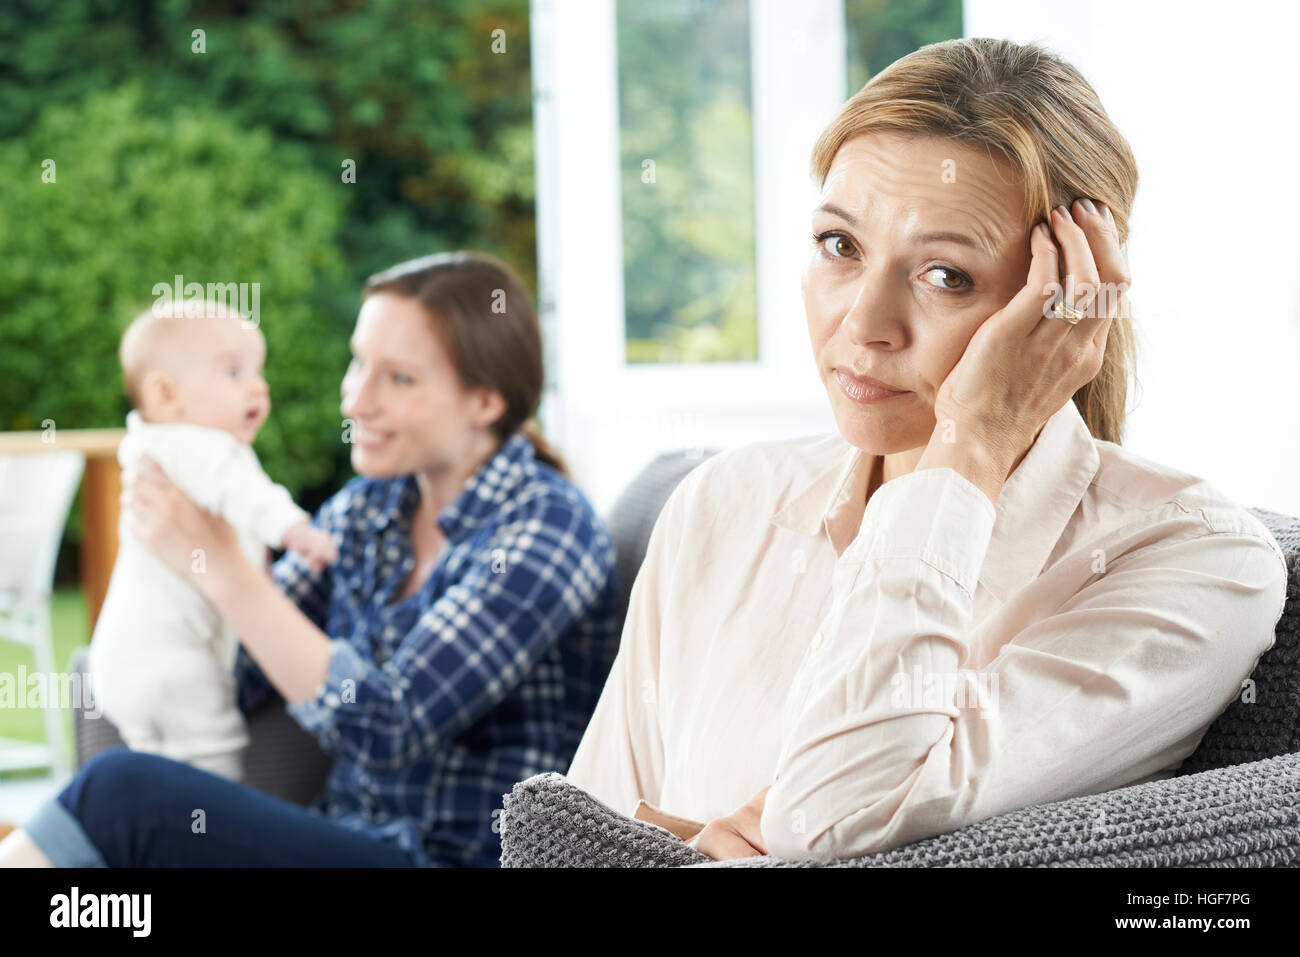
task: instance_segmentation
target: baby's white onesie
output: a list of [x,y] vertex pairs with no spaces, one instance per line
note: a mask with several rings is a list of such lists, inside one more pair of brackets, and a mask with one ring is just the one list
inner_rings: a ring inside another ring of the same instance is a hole
[[[107,594],[90,643],[89,660],[92,691],[97,703],[131,749],[164,755],[237,781],[242,779],[243,751],[248,741],[246,722],[238,708],[232,669],[239,639],[197,589],[130,533],[125,510],[119,527],[119,547]],[[279,547],[286,529],[311,517],[294,503],[288,491],[265,476],[254,451],[226,431],[188,424],[151,424],[134,411],[127,415],[127,434],[119,446],[118,460],[126,474],[136,469],[142,454],[156,460],[172,482],[202,508],[224,517],[238,531],[241,549],[259,570],[266,568],[266,546]],[[207,556],[193,554],[191,570],[200,573]]]

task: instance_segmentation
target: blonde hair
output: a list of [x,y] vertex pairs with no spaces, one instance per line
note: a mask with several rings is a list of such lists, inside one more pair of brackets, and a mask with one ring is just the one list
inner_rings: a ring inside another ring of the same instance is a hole
[[[243,319],[217,299],[200,303],[168,301],[154,305],[136,314],[124,332],[119,345],[119,360],[122,371],[124,388],[133,408],[139,410],[143,400],[141,389],[148,373],[156,369],[169,366],[168,360],[176,355],[176,349],[184,343],[189,321],[200,318]],[[168,371],[175,371],[172,365]]]
[[[815,143],[811,163],[812,174],[821,188],[840,147],[852,137],[869,132],[943,137],[974,147],[1010,163],[1021,175],[1027,203],[1026,232],[1055,207],[1085,196],[1105,203],[1112,212],[1122,247],[1127,241],[1130,215],[1138,181],[1137,165],[1128,143],[1106,114],[1094,89],[1072,65],[1043,46],[989,38],[964,38],[926,45],[889,65],[846,102]],[[1120,296],[1118,313],[1109,327],[1102,366],[1097,376],[1072,396],[1093,437],[1120,445],[1124,430],[1129,379],[1135,377],[1136,338],[1128,296]]]

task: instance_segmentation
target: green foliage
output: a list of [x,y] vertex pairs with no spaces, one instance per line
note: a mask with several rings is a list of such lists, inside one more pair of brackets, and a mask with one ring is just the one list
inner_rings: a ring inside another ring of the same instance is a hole
[[[295,491],[333,476],[340,431],[336,383],[346,362],[346,338],[352,316],[327,307],[346,274],[335,241],[348,193],[309,165],[301,150],[278,147],[265,130],[245,130],[207,108],[178,108],[169,116],[153,116],[143,105],[140,89],[132,85],[87,97],[83,105],[50,107],[23,139],[0,143],[0,166],[8,182],[0,238],[0,310],[5,348],[0,353],[0,404],[7,429],[33,429],[49,418],[60,428],[120,427],[127,408],[116,351],[125,322],[154,301],[153,287],[180,274],[188,281],[260,283],[260,325],[268,346],[267,377],[275,408],[256,445],[268,473]],[[55,182],[43,182],[43,162],[54,159]]]
[[[340,240],[346,261],[358,279],[401,260],[439,249],[474,245],[507,260],[535,288],[530,53],[527,0],[443,0],[417,4],[404,0],[301,0],[292,4],[239,4],[136,0],[61,0],[25,12],[8,4],[0,8],[0,59],[12,72],[0,69],[0,139],[21,135],[47,103],[76,101],[87,93],[139,78],[147,110],[164,112],[177,103],[217,105],[243,128],[266,127],[278,144],[303,144],[320,170],[337,180],[345,158],[357,163],[355,194]],[[504,30],[505,52],[493,52],[494,30]],[[194,52],[196,29],[202,29],[205,53]]]
[[[528,0],[441,0],[434,4],[389,0],[299,0],[292,4],[234,4],[185,0],[12,0],[0,6],[0,357],[0,429],[23,429],[52,416],[61,428],[120,425],[125,405],[116,364],[117,325],[150,299],[151,286],[178,273],[207,281],[260,281],[273,411],[256,445],[269,471],[314,508],[351,475],[338,424],[338,386],[346,361],[346,343],[365,276],[402,260],[446,248],[477,248],[505,259],[536,289]],[[40,159],[57,159],[58,183],[40,183]],[[356,162],[355,184],[341,181],[344,160]]]
[[[748,17],[746,0],[730,0],[706,6],[675,4],[658,7],[620,0],[618,7],[622,182],[627,362],[753,361],[758,358]],[[654,163],[652,181],[646,161]]]
[[896,60],[925,45],[963,36],[961,0],[845,0],[845,15],[847,34],[848,80],[847,97],[857,92],[870,78]]

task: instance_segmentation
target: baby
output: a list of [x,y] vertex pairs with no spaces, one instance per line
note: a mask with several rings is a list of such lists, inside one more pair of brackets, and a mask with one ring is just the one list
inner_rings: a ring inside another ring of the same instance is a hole
[[[266,568],[267,546],[292,549],[318,568],[337,559],[331,536],[309,524],[310,515],[295,505],[287,491],[266,477],[251,446],[271,407],[262,372],[266,346],[261,332],[215,302],[198,308],[199,315],[186,315],[183,303],[137,315],[123,337],[119,351],[125,385],[133,407],[118,453],[119,464],[129,474],[146,454],[198,505],[227,519],[237,530],[243,552],[260,568]],[[125,512],[119,532],[119,551],[88,653],[94,699],[130,748],[163,755],[239,781],[248,729],[237,705],[232,671],[238,640],[196,588],[130,534]],[[201,572],[202,554],[195,554],[193,571]]]

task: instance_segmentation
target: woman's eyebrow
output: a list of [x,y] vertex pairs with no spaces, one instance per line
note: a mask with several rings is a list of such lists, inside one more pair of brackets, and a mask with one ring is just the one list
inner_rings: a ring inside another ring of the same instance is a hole
[[988,251],[978,242],[970,236],[960,233],[939,231],[920,234],[913,234],[911,238],[912,242],[917,245],[929,242],[948,242],[968,247],[988,256]]
[[[421,368],[421,364],[415,360],[382,356],[370,359],[372,364],[379,367],[390,367],[411,372],[418,372]],[[349,347],[353,354],[356,355],[356,349],[350,341]]]
[[850,224],[856,227],[861,225],[860,221],[853,215],[842,208],[830,202],[826,202],[817,208],[816,212],[827,212],[842,218]]
[[[915,246],[929,242],[948,242],[966,246],[989,256],[989,251],[975,239],[963,233],[944,231],[933,231],[925,233],[914,234],[909,238]],[[860,220],[842,208],[832,203],[824,203],[817,208],[818,212],[828,212],[843,219],[853,226],[857,227],[861,225]]]

